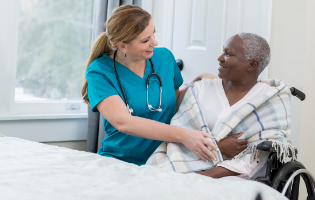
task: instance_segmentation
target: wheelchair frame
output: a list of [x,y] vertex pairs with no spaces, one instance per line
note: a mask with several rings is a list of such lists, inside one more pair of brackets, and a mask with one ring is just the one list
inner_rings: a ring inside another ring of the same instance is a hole
[[[306,186],[308,195],[307,200],[315,200],[315,180],[313,176],[309,171],[305,169],[304,165],[297,161],[291,161],[284,164],[280,162],[277,158],[277,149],[274,147],[272,147],[272,143],[269,140],[258,145],[257,149],[259,150],[266,151],[270,152],[267,162],[266,175],[265,177],[259,177],[254,180],[261,182],[275,189],[291,200],[295,200],[298,199],[299,193],[300,177],[302,177]],[[305,98],[305,94],[297,89],[292,87],[290,88],[292,96],[297,96],[302,102]],[[297,149],[295,149],[295,154],[299,153]]]

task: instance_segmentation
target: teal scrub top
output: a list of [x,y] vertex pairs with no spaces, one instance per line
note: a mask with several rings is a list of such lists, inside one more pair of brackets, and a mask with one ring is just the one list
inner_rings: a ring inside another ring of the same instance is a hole
[[[183,79],[174,57],[172,53],[167,48],[154,48],[152,59],[154,65],[155,71],[160,77],[162,81],[162,99],[161,104],[162,112],[153,112],[149,110],[147,103],[147,98],[146,81],[149,74],[152,73],[152,68],[149,60],[147,59],[144,77],[142,78],[137,75],[129,69],[116,61],[116,68],[128,101],[130,106],[133,110],[133,116],[136,116],[169,124],[171,119],[175,113],[176,107],[176,95],[175,90],[179,88],[183,83]],[[98,152],[99,155],[116,158],[121,160],[139,165],[143,165],[154,151],[162,142],[154,140],[141,138],[125,134],[119,131],[113,126],[104,117],[104,127],[106,135],[102,142],[102,146]],[[86,77],[88,84],[88,95],[92,111],[98,112],[96,105],[106,98],[113,95],[119,95],[124,100],[120,87],[113,68],[113,59],[104,53],[102,56],[94,60],[87,69],[86,73]],[[160,94],[159,83],[155,76],[151,76],[149,87],[149,103],[155,108],[159,107]]]

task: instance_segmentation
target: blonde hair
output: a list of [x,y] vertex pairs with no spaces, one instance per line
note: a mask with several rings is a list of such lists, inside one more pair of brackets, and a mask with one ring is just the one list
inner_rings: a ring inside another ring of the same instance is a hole
[[[117,43],[119,42],[128,43],[135,38],[148,26],[151,16],[149,13],[137,6],[129,5],[123,5],[115,9],[114,9],[110,16],[105,25],[107,31],[100,34],[95,41],[92,47],[86,66],[86,70],[94,60],[100,57],[104,54],[110,55],[113,53]],[[81,94],[85,103],[89,104],[88,91],[88,84],[85,75],[84,78],[84,84],[82,88]]]

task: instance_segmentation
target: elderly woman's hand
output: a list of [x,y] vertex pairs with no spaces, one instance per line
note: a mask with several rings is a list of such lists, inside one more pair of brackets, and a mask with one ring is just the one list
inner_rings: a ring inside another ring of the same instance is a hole
[[211,152],[207,146],[211,147],[213,149],[218,150],[218,147],[208,139],[206,137],[214,139],[214,137],[213,137],[207,133],[199,131],[193,130],[187,130],[183,135],[181,143],[183,144],[190,150],[206,162],[209,161],[216,160],[216,156]]
[[225,156],[233,157],[237,155],[247,148],[247,140],[245,139],[237,139],[241,136],[246,132],[240,132],[242,133],[235,134],[224,139],[223,139],[217,143],[220,150],[222,154],[227,155]]

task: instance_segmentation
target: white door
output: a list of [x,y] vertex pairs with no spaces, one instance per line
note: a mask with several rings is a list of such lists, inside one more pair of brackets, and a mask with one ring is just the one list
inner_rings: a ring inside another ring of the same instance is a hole
[[[182,59],[184,63],[184,68],[182,71],[185,85],[193,80],[197,75],[203,72],[208,72],[217,75],[219,66],[217,60],[218,56],[222,53],[223,45],[228,38],[237,33],[242,32],[250,32],[258,34],[269,40],[271,12],[271,0],[176,0],[168,4],[174,6],[166,16],[171,20],[173,16],[173,27],[171,39],[165,42],[166,46],[171,49],[174,54],[176,59]],[[261,74],[261,78],[267,78],[267,69]]]

